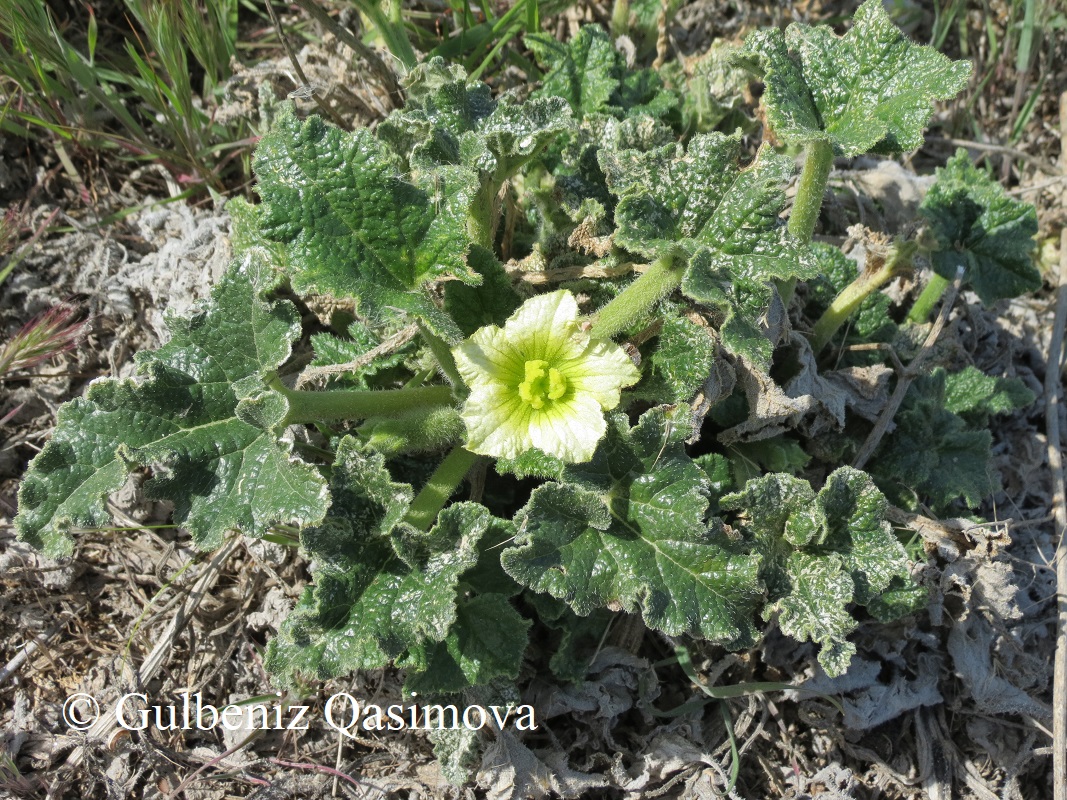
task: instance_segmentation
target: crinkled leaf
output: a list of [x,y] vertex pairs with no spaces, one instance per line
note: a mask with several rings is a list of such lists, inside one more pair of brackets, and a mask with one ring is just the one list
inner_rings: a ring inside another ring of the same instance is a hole
[[1041,288],[1041,278],[1033,257],[1035,246],[1034,237],[1038,230],[1035,206],[1014,199],[984,171],[972,165],[966,150],[960,149],[944,168],[937,170],[937,179],[920,205],[920,211],[927,219],[940,248],[931,254],[931,263],[937,274],[952,281],[959,266],[965,267],[965,280],[987,306],[1002,298],[1008,298]]
[[447,65],[441,58],[433,58],[413,71],[408,102],[404,109],[395,112],[378,127],[377,135],[415,169],[432,170],[441,165],[463,166],[491,177],[498,184],[514,175],[522,165],[539,152],[557,136],[574,126],[566,101],[556,97],[538,97],[522,103],[508,96],[493,100],[488,85],[477,81],[469,82],[462,67]]
[[458,338],[458,332],[417,287],[433,279],[458,278],[475,284],[479,277],[467,268],[466,255],[469,242],[465,220],[476,186],[475,176],[464,168],[440,168],[417,184],[404,180],[388,150],[365,128],[346,133],[314,117],[300,123],[290,106],[260,143],[254,159],[264,208],[263,227],[266,237],[286,244],[293,287],[298,291],[356,298],[370,311],[391,305],[420,315],[450,338]]
[[538,95],[564,98],[578,117],[605,110],[619,86],[618,70],[619,56],[606,32],[598,25],[585,25],[580,28],[578,34],[565,44],[550,34],[532,34],[525,37],[524,41],[540,63],[548,68]]
[[[320,526],[301,533],[306,547],[316,558],[313,581],[268,647],[265,666],[283,685],[293,685],[300,675],[326,679],[356,670],[385,666],[389,661],[414,652],[418,663],[426,642],[442,642],[456,620],[456,588],[460,575],[478,561],[477,541],[487,527],[489,516],[484,507],[464,502],[442,510],[436,526],[421,540],[423,559],[414,565],[399,557],[395,541],[372,528],[383,530],[398,503],[383,512],[379,501],[393,492],[383,467],[372,462],[360,465],[351,477],[335,466],[333,484],[336,492],[343,485],[344,504]],[[379,498],[363,496],[367,485]],[[415,549],[410,541],[403,545],[409,556]],[[360,509],[372,508],[370,515]]]
[[231,220],[231,241],[235,259],[244,259],[248,254],[254,262],[270,268],[256,270],[256,276],[262,280],[263,284],[256,287],[261,291],[265,291],[280,283],[287,270],[286,248],[280,243],[267,239],[262,233],[262,206],[250,204],[244,197],[234,197],[225,204]]
[[888,588],[893,579],[905,580],[909,578],[907,554],[884,517],[888,503],[867,473],[849,467],[841,467],[832,473],[818,495],[817,502],[823,510],[829,531],[820,549],[841,555],[843,569],[849,573],[855,588],[855,601],[865,605]]
[[669,393],[668,399],[674,402],[688,402],[707,380],[711,373],[717,353],[716,341],[708,330],[685,317],[671,317],[663,321],[658,346],[650,358],[654,371],[663,381]]
[[767,616],[774,611],[779,612],[779,624],[783,633],[801,641],[811,641],[821,646],[818,659],[823,668],[831,677],[843,674],[857,648],[845,638],[856,626],[856,622],[846,608],[852,600],[853,585],[848,573],[841,568],[840,558],[835,554],[822,556],[801,552],[795,552],[790,555],[787,565],[792,591],[767,609]]
[[684,442],[691,432],[687,409],[670,413],[653,408],[630,431],[623,416],[617,416],[591,462],[566,467],[563,484],[550,483],[537,488],[521,513],[517,546],[504,551],[501,560],[506,571],[524,585],[566,601],[580,616],[606,606],[642,613],[645,623],[672,635],[684,633],[733,645],[752,640],[751,612],[758,592],[757,575],[759,559],[737,551],[720,528],[708,529],[703,518],[707,507],[706,478],[684,452]]
[[1024,408],[1034,402],[1035,396],[1020,379],[988,376],[973,366],[968,366],[961,371],[946,375],[945,392],[945,408],[964,418],[973,425],[985,426],[991,416]]
[[499,676],[513,681],[517,677],[528,640],[528,629],[532,623],[521,616],[503,594],[483,594],[461,599],[457,605],[457,617],[444,641],[421,645],[426,652],[419,657],[426,662],[425,670],[408,675],[404,692],[417,692],[421,695],[457,692],[471,686],[486,684]]
[[962,499],[970,509],[976,507],[998,487],[990,468],[992,435],[988,430],[971,428],[966,421],[946,408],[946,372],[938,369],[914,382],[894,420],[896,424],[894,431],[888,435],[872,460],[870,468],[880,487],[898,505],[915,508],[920,500],[928,503],[935,511],[947,513],[956,500]]
[[794,170],[793,161],[764,147],[751,167],[739,169],[740,137],[714,133],[695,136],[684,150],[680,145],[670,145],[650,151],[601,152],[601,163],[612,191],[618,196],[616,243],[649,258],[671,257],[687,261],[682,290],[692,298],[720,309],[726,315],[721,332],[725,347],[768,366],[772,346],[756,325],[772,298],[771,280],[815,277],[819,268],[807,249],[790,237],[780,216],[786,202],[784,188]]
[[474,287],[455,281],[445,284],[445,308],[456,321],[463,333],[468,336],[481,327],[488,325],[502,326],[507,318],[522,303],[512,287],[511,279],[500,263],[489,250],[473,245],[470,254],[470,265],[482,278],[481,286]]
[[762,99],[769,124],[776,138],[785,143],[802,145],[814,141],[828,141],[839,155],[854,156],[871,151],[889,153],[918,148],[922,143],[922,133],[930,118],[934,100],[950,100],[966,86],[972,68],[968,62],[954,62],[932,48],[911,43],[891,21],[880,0],[867,0],[856,12],[852,29],[843,37],[836,36],[828,25],[809,26],[793,22],[784,33],[777,29],[759,30],[749,35],[740,54],[761,74],[766,86]]
[[825,532],[826,525],[822,510],[815,504],[815,493],[808,482],[790,475],[772,474],[748,482],[742,491],[727,495],[720,500],[721,510],[740,512],[746,532],[755,539],[756,550],[763,556],[760,573],[772,600],[784,596],[789,590],[788,561],[797,546],[805,545]]
[[299,316],[290,304],[261,302],[255,285],[270,282],[255,276],[257,268],[233,266],[189,319],[170,318],[172,339],[158,351],[140,354],[136,362],[145,382],[106,380],[93,382],[85,396],[62,407],[54,437],[30,465],[19,492],[20,511],[15,523],[22,538],[52,554],[70,553],[71,544],[66,531],[75,526],[95,527],[109,524],[106,497],[121,487],[133,466],[158,466],[162,468],[144,489],[150,497],[175,501],[175,522],[188,528],[200,547],[216,547],[231,528],[260,536],[273,523],[311,524],[321,520],[327,505],[326,484],[312,467],[292,459],[289,445],[281,441],[285,399],[267,389],[261,377],[284,361],[300,331]]
[[842,674],[855,648],[845,638],[856,624],[847,609],[848,603],[871,604],[891,587],[901,588],[910,582],[907,555],[884,518],[887,502],[866,473],[844,466],[830,474],[825,485],[816,495],[807,482],[788,475],[771,474],[749,481],[744,490],[721,498],[721,509],[740,513],[739,525],[763,559],[760,575],[768,588],[768,604],[764,610],[765,618],[778,611],[783,632],[802,640],[809,639],[821,645],[819,660],[829,675]]
[[[330,333],[313,334],[310,338],[315,355],[310,366],[332,366],[352,363],[362,358],[381,343],[377,335],[363,322],[355,320],[347,328],[348,338],[343,339]],[[402,346],[392,352],[377,357],[362,366],[355,367],[343,373],[345,380],[354,387],[364,389],[371,388],[368,380],[380,372],[399,366],[409,357],[411,348],[407,346]]]

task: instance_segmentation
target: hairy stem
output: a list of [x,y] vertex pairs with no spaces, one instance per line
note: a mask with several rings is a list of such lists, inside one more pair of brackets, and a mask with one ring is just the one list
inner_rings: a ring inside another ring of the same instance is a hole
[[[788,230],[800,242],[806,244],[811,241],[821,208],[827,182],[833,163],[833,146],[824,141],[814,141],[807,145],[804,164],[799,181],[796,195],[788,224]],[[777,281],[778,290],[785,306],[789,306],[795,286],[795,278]]]
[[425,485],[414,499],[405,517],[405,521],[417,529],[425,531],[431,527],[438,514],[479,457],[461,446],[456,446],[434,472]]
[[816,323],[812,330],[811,344],[813,352],[817,354],[827,345],[837,331],[867,297],[897,275],[912,267],[912,258],[918,246],[913,242],[899,242],[892,247],[880,268],[873,270],[864,269],[855,280],[840,292]]
[[590,330],[590,335],[594,338],[609,339],[621,333],[650,308],[656,302],[680,284],[684,273],[684,268],[677,263],[673,255],[667,255],[661,257],[651,264],[648,270],[641,275],[616,297],[598,312]]
[[916,324],[922,324],[927,321],[932,311],[950,284],[945,278],[935,272],[910,310],[907,316],[907,321]]
[[449,386],[437,386],[371,391],[346,390],[310,391],[288,389],[276,378],[271,384],[271,388],[283,395],[289,403],[289,411],[284,421],[284,425],[360,419],[371,417],[397,417],[415,409],[436,407],[451,404],[453,396]]

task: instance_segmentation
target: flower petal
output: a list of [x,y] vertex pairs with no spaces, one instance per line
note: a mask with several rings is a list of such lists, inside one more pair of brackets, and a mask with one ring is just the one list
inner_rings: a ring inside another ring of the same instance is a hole
[[543,410],[532,414],[529,421],[529,433],[533,446],[568,463],[578,463],[590,460],[594,454],[597,444],[606,432],[606,424],[599,402],[589,394],[578,394],[569,400],[555,403]]
[[468,439],[466,447],[474,453],[496,457],[514,458],[534,446],[530,431],[530,419],[534,410],[521,399],[515,391],[503,385],[494,384],[480,387],[473,387],[461,413],[467,429]]
[[576,394],[583,394],[594,397],[603,410],[610,410],[619,404],[622,388],[630,386],[639,381],[640,373],[623,350],[612,342],[601,341],[590,345],[580,357],[562,363],[557,369],[574,389]]
[[534,297],[524,303],[505,323],[504,331],[509,341],[517,347],[525,360],[544,360],[551,363],[578,356],[584,348],[587,339],[577,324],[578,308],[575,298],[569,291],[560,290]]
[[460,374],[470,388],[490,382],[497,382],[508,385],[516,385],[523,380],[525,361],[505,331],[498,326],[490,325],[479,329],[468,339],[452,350]]

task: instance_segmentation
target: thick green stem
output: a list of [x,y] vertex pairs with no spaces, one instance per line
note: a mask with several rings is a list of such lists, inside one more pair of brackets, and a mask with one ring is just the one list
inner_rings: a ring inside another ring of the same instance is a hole
[[684,267],[676,261],[673,254],[661,257],[651,264],[649,268],[616,297],[599,311],[589,333],[594,338],[609,339],[622,332],[645,313],[652,305],[671,291],[681,283],[684,273]]
[[477,244],[489,250],[493,250],[498,209],[497,199],[502,183],[495,175],[483,181],[471,204],[467,220],[467,230],[473,241]]
[[828,178],[833,162],[833,152],[832,145],[824,141],[814,141],[808,145],[793,207],[790,214],[788,229],[795,238],[804,243],[810,242],[819,216]]
[[927,321],[932,311],[950,284],[948,280],[938,274],[934,273],[921,294],[910,310],[907,316],[907,321],[916,324],[922,324]]
[[289,404],[289,411],[284,421],[284,425],[360,419],[371,417],[396,417],[415,409],[449,405],[453,398],[451,388],[446,386],[435,386],[375,391],[340,390],[314,391],[290,390],[275,379],[271,387],[286,398]]
[[[824,141],[814,141],[809,144],[806,150],[805,159],[788,225],[789,232],[802,243],[806,244],[810,242],[819,216],[828,178],[833,164],[833,152],[832,145]],[[793,278],[776,282],[784,304],[788,307],[793,295],[796,281]]]
[[457,446],[449,454],[431,476],[426,484],[414,499],[405,517],[405,521],[417,529],[425,531],[431,527],[438,514],[479,457],[461,446]]
[[895,276],[912,267],[912,259],[917,249],[916,242],[900,241],[893,246],[880,268],[872,271],[865,270],[850,284],[840,292],[816,323],[812,330],[811,343],[813,352],[817,354],[826,346],[841,326],[870,294],[877,290]]

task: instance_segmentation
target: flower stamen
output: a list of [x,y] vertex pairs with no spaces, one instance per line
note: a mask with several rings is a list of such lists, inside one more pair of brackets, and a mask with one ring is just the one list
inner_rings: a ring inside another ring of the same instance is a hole
[[547,361],[539,359],[525,361],[524,372],[525,379],[518,387],[520,398],[536,410],[543,408],[546,400],[553,401],[562,398],[567,390],[567,380],[556,368],[550,368]]

